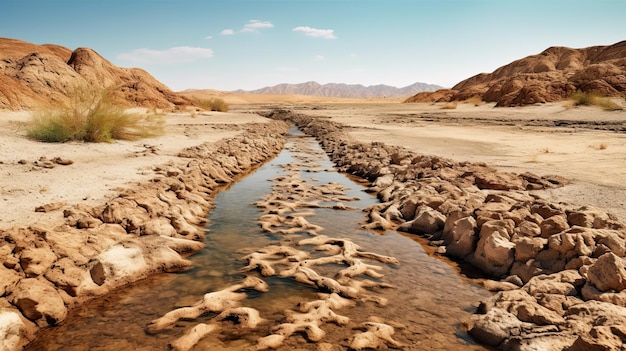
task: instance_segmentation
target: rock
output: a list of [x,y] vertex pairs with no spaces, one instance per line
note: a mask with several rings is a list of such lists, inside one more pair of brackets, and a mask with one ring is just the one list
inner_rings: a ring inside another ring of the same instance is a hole
[[562,232],[568,229],[569,227],[566,216],[562,214],[552,216],[548,218],[541,222],[540,226],[541,230],[541,235],[543,238],[547,238],[554,234]]
[[445,216],[439,212],[427,206],[419,206],[414,219],[399,226],[398,230],[404,231],[416,234],[433,234],[443,229],[445,222]]
[[598,258],[598,259],[589,269],[588,273],[587,273],[589,281],[600,291],[605,291],[612,290],[616,292],[620,292],[626,288],[626,261],[612,253],[606,253]]
[[35,212],[49,212],[60,209],[61,208],[67,205],[65,202],[56,202],[54,203],[49,203],[44,205],[38,206],[35,208]]
[[12,351],[21,349],[21,345],[23,344],[26,337],[26,326],[16,312],[10,310],[0,309],[0,350]]
[[446,219],[443,235],[444,244],[446,247],[446,253],[451,256],[454,257],[462,258],[470,254],[474,251],[478,237],[476,233],[477,229],[477,224],[475,219],[470,216],[465,217],[454,220],[452,215]]
[[56,255],[48,247],[42,247],[38,248],[26,248],[20,255],[20,260],[23,270],[27,277],[35,277],[44,274],[52,265],[57,259]]
[[522,328],[531,328],[532,324],[521,321],[513,314],[501,309],[492,309],[483,315],[476,315],[472,316],[473,324],[468,333],[477,340],[487,345],[496,347],[501,344],[511,335]]
[[67,309],[61,297],[52,284],[48,281],[41,278],[30,278],[22,279],[12,291],[8,298],[11,303],[18,307],[25,317],[34,322],[41,327],[58,324],[64,320],[67,314]]
[[548,240],[543,238],[537,237],[522,237],[514,240],[516,246],[515,253],[515,260],[521,262],[525,262],[536,257],[539,252],[543,250],[548,241]]
[[619,351],[623,350],[626,343],[626,326],[623,325],[619,326],[595,326],[586,334],[580,335],[575,341],[568,351]]
[[576,270],[568,270],[548,275],[539,275],[532,278],[524,285],[523,289],[533,296],[539,296],[543,294],[550,294],[569,295],[574,296],[578,295],[578,290],[585,284],[585,280]]
[[500,276],[508,273],[514,261],[515,253],[515,244],[509,241],[510,236],[506,228],[507,224],[514,223],[510,220],[505,221],[491,221],[484,224],[480,232],[476,250],[470,259],[477,267],[485,272],[494,276]]
[[8,289],[14,285],[18,281],[23,277],[14,270],[6,268],[4,265],[0,265],[0,296],[4,296]]

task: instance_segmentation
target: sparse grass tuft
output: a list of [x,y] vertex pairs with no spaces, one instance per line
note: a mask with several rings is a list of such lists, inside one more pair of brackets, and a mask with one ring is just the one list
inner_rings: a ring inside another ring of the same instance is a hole
[[597,106],[607,111],[613,111],[622,109],[623,108],[609,98],[602,95],[596,92],[585,92],[577,91],[572,94],[570,98],[573,100],[575,106]]
[[157,136],[163,133],[163,118],[155,116],[126,113],[123,108],[113,103],[107,92],[87,87],[76,87],[69,97],[69,103],[49,110],[42,110],[35,113],[27,131],[28,138],[46,142],[64,142],[73,140],[91,142],[110,142],[116,139],[127,140],[133,140],[141,138]]
[[472,104],[475,106],[480,106],[483,102],[482,98],[478,95],[475,95],[465,100],[465,101],[463,102]]
[[451,101],[453,102],[449,102],[442,106],[441,109],[456,109],[458,104],[457,103],[456,101]]
[[219,98],[201,99],[193,96],[192,100],[195,106],[196,106],[208,111],[212,111],[227,112],[229,108],[228,104],[222,99]]
[[604,143],[601,143],[597,145],[589,145],[589,147],[598,150],[606,150],[608,148],[608,144]]

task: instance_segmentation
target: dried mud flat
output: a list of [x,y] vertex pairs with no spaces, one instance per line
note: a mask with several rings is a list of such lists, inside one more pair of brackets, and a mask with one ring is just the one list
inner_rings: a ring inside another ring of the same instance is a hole
[[[306,132],[316,136],[342,169],[370,180],[382,203],[369,211],[370,229],[399,229],[427,237],[440,253],[466,260],[501,280],[485,280],[484,285],[501,291],[485,302],[468,329],[479,341],[505,349],[530,349],[546,344],[555,350],[581,350],[594,346],[618,347],[624,343],[626,319],[623,277],[626,246],[623,223],[625,139],[621,133],[593,130],[576,121],[577,128],[549,125],[549,120],[568,112],[557,105],[508,110],[465,107],[441,115],[440,107],[401,104],[345,105],[290,106],[294,110],[321,118],[302,117],[289,113],[271,115],[297,122]],[[184,255],[197,249],[207,211],[211,208],[210,190],[277,153],[282,148],[281,135],[287,127],[247,112],[267,111],[267,106],[241,105],[233,113],[199,115],[196,119],[184,114],[168,116],[168,133],[160,138],[132,143],[122,142],[111,145],[45,145],[24,140],[20,127],[27,114],[12,114],[2,120],[1,188],[3,208],[11,209],[2,214],[0,256],[4,263],[0,270],[0,331],[3,350],[19,349],[37,329],[61,322],[70,308],[86,299],[158,271],[173,271],[188,267]],[[572,121],[598,118],[596,109],[568,110]],[[598,119],[616,123],[625,113],[614,112]],[[250,321],[256,316],[249,310],[236,310]],[[480,162],[522,174],[503,173]],[[317,280],[301,272],[313,284]],[[401,347],[391,342],[383,347]],[[581,207],[592,204],[603,209]],[[280,337],[267,338],[274,344]]]

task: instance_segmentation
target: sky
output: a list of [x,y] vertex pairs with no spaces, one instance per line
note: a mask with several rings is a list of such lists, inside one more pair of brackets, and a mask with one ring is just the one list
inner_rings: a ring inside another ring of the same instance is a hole
[[288,0],[0,0],[0,37],[17,39],[37,44],[58,44],[73,50],[80,47],[90,47],[117,66],[142,68],[175,91],[188,89],[251,90],[283,83],[301,83],[309,81],[370,85],[383,84],[400,87],[419,82],[449,87],[476,74],[490,72],[517,59],[539,53],[551,46],[584,47],[613,44],[626,39],[626,0]]

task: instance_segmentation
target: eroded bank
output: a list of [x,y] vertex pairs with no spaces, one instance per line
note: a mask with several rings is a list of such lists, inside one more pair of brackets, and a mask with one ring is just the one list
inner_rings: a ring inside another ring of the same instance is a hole
[[315,118],[285,110],[267,112],[266,117],[293,121],[307,133],[316,137],[340,169],[372,181],[371,191],[377,193],[382,204],[371,207],[369,228],[396,229],[426,237],[439,253],[471,263],[495,280],[488,280],[483,283],[498,293],[483,302],[469,333],[483,343],[505,349],[585,350],[594,347],[605,349],[619,349],[625,343],[626,301],[626,260],[626,238],[625,225],[600,209],[552,203],[541,198],[541,190],[561,185],[566,181],[558,177],[539,177],[529,173],[519,174],[499,172],[485,164],[453,161],[434,156],[421,155],[410,150],[374,142],[365,144],[350,139],[340,125],[321,118]]
[[158,272],[169,272],[189,268],[190,262],[184,257],[202,248],[207,213],[212,206],[211,194],[218,185],[231,182],[234,176],[247,171],[281,151],[288,126],[285,122],[259,124],[234,138],[184,149],[179,155],[182,162],[155,166],[156,176],[149,182],[125,189],[115,198],[100,206],[67,206],[62,208],[63,224],[59,226],[42,225],[35,223],[27,227],[15,227],[0,232],[0,320],[0,350],[18,350],[31,340],[39,329],[64,322],[69,310],[89,299]]

